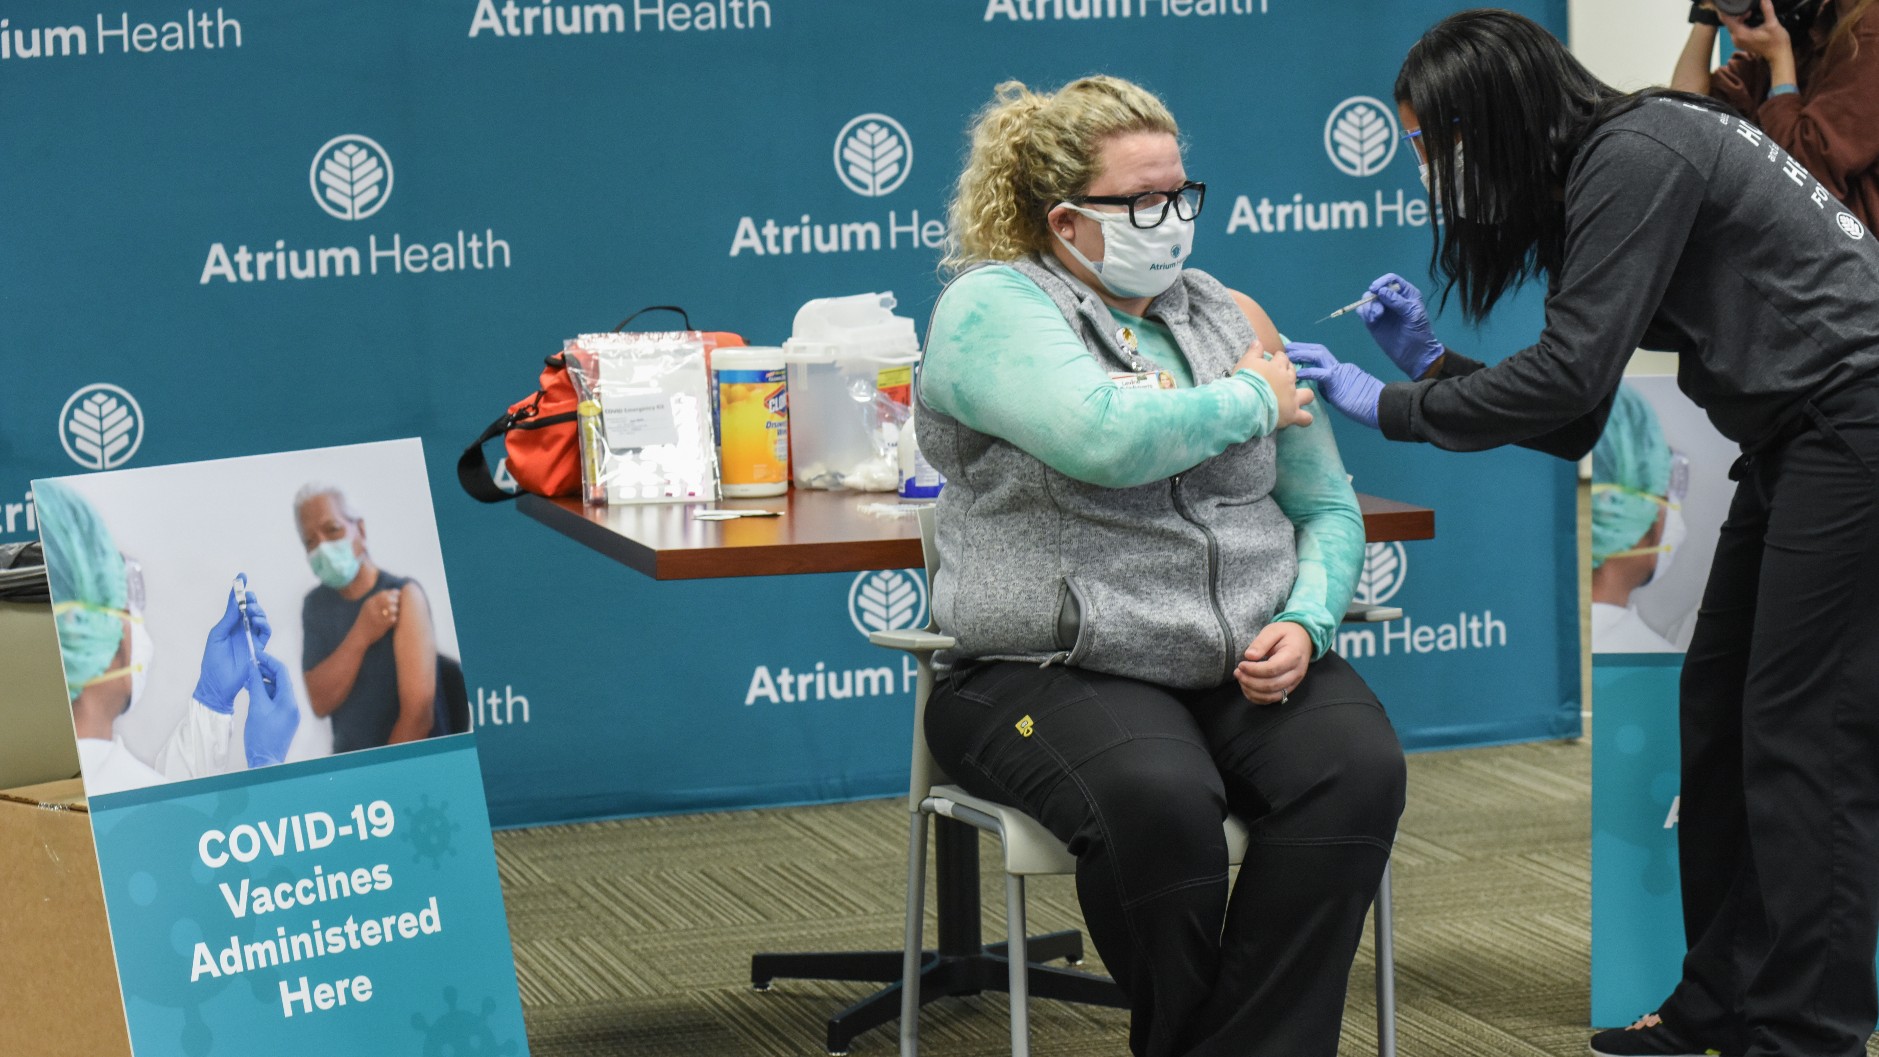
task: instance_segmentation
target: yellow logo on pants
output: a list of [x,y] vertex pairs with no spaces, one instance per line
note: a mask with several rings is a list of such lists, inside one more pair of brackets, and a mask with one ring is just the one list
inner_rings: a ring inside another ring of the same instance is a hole
[[1035,727],[1032,717],[1026,715],[1019,720],[1014,726],[1022,736],[1027,738],[1033,735]]

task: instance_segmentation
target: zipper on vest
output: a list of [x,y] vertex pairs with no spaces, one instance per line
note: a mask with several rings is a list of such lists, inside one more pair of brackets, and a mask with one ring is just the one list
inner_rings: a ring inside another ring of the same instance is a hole
[[1211,529],[1191,515],[1181,492],[1183,475],[1177,474],[1171,478],[1171,490],[1173,502],[1177,512],[1181,517],[1201,530],[1206,540],[1208,559],[1208,587],[1210,600],[1221,634],[1225,666],[1230,671],[1234,666],[1233,655],[1234,651],[1230,626],[1219,598],[1218,585],[1219,548],[1217,538]]
[[1070,652],[1058,652],[1046,658],[1039,666],[1042,669],[1051,667],[1054,665],[1067,662],[1070,656]]

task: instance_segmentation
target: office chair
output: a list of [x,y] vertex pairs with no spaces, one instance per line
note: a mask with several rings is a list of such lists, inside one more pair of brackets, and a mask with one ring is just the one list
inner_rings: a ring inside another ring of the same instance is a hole
[[[932,655],[955,644],[930,618],[927,629],[874,632],[868,638],[876,645],[913,654],[917,663],[909,806],[911,814],[900,1026],[901,1057],[917,1057],[923,951],[924,900],[929,816],[940,815],[999,837],[1006,876],[1008,992],[1010,997],[1010,1027],[1013,1057],[1028,1057],[1028,986],[1032,971],[1062,974],[1067,971],[1033,965],[1027,960],[1024,893],[1026,876],[1075,873],[1075,860],[1066,847],[1033,818],[1017,808],[976,797],[948,781],[925,744],[923,716],[933,683]],[[1379,1057],[1396,1057],[1390,869],[1386,864],[1375,904],[1375,939]],[[929,591],[939,567],[933,508],[918,512]],[[1224,824],[1230,865],[1240,865],[1248,844],[1248,832],[1243,821],[1229,815]],[[1353,607],[1345,621],[1374,622],[1400,618],[1399,608]],[[1112,1005],[1123,1006],[1119,990]]]

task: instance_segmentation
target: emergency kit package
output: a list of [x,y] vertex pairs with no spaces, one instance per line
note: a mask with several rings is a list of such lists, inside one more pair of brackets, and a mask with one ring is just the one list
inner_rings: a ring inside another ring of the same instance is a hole
[[705,337],[696,331],[585,334],[567,342],[563,353],[580,402],[577,407],[584,501],[592,505],[673,502],[716,501],[720,496],[717,452],[713,429]]

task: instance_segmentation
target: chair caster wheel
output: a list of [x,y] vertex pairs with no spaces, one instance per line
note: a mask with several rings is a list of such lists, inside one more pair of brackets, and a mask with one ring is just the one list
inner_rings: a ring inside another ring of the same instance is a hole
[[771,991],[773,988],[773,982],[765,982],[761,983],[755,983],[751,984],[751,991],[762,993]]

